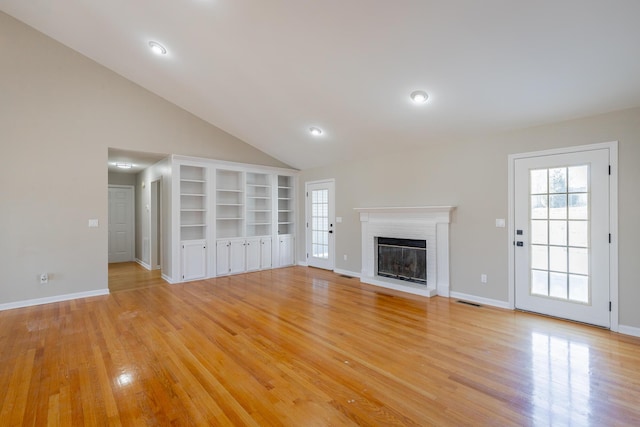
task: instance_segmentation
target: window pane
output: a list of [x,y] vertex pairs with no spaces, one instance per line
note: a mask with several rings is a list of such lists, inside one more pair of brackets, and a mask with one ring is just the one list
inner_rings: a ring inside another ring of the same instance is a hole
[[588,276],[570,275],[569,278],[569,299],[580,302],[587,303],[589,302],[589,293]]
[[588,219],[588,194],[569,194],[569,219]]
[[553,169],[549,169],[549,193],[566,193],[567,189],[566,180],[566,168],[555,168]]
[[572,273],[588,275],[589,273],[589,265],[588,250],[585,248],[569,248],[569,272]]
[[531,287],[531,293],[537,295],[548,296],[548,272],[536,270],[532,270]]
[[547,169],[541,170],[531,170],[530,172],[531,190],[531,194],[542,194],[547,193]]
[[549,217],[552,219],[567,219],[567,194],[562,194],[560,195],[553,195],[549,196]]
[[569,221],[569,245],[579,247],[588,247],[588,221]]
[[567,272],[567,247],[558,247],[550,246],[549,249],[549,260],[550,268],[548,269],[558,272]]
[[531,196],[531,219],[548,219],[547,213],[547,209],[548,195],[540,195],[536,196]]
[[556,245],[567,245],[567,221],[549,221],[549,244]]
[[568,167],[568,192],[584,192],[588,191],[588,165],[581,165],[583,166]]
[[548,269],[548,247],[539,245],[531,245],[531,254],[532,258],[531,263],[531,268],[535,269],[546,270]]
[[551,272],[550,275],[550,296],[554,297],[559,298],[567,299],[567,274],[559,273],[555,273]]
[[548,237],[547,221],[541,220],[532,220],[531,223],[531,244],[548,244]]

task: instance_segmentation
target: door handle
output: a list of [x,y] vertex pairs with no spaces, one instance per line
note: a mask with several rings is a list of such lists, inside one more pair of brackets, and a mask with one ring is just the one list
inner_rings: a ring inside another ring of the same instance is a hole
[[523,247],[524,245],[523,241],[517,241],[516,244],[519,247]]
[[333,230],[329,230],[328,233],[332,234],[333,232]]

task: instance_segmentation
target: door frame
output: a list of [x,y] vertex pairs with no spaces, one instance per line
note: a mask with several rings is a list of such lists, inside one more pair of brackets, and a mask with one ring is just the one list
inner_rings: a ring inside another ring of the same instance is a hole
[[[136,255],[135,250],[136,246],[136,226],[135,213],[136,205],[135,185],[124,185],[108,184],[108,188],[114,188],[127,189],[131,190],[131,210],[130,210],[132,222],[131,227],[131,249],[132,261],[136,261]],[[108,206],[107,211],[110,212],[110,206]],[[107,226],[110,227],[110,222],[109,220]],[[110,233],[109,228],[106,233]],[[108,257],[109,255],[109,246],[108,248]],[[108,199],[108,205],[109,203],[109,197]]]
[[[329,207],[329,217],[335,219],[335,191],[336,193],[335,179],[331,178],[329,179],[324,179],[312,181],[305,181],[305,190],[303,199],[305,208],[305,219],[304,217],[305,225],[304,229],[305,237],[305,256],[305,265],[308,265],[308,254],[311,253],[311,242],[308,224],[310,221],[311,212],[309,211],[308,200],[309,185],[326,184],[324,183],[332,185],[333,190],[330,194]],[[329,240],[331,272],[335,269],[335,244],[336,234],[335,232],[336,228],[334,223],[333,232],[333,238]]]
[[150,208],[149,213],[150,217],[149,226],[149,250],[150,248],[149,261],[150,269],[154,270],[158,269],[163,270],[163,238],[162,234],[163,228],[162,201],[162,185],[163,187],[162,176],[157,179],[150,182]]
[[515,161],[519,159],[542,156],[574,153],[602,149],[608,149],[611,170],[609,180],[609,228],[611,235],[611,241],[609,251],[609,280],[611,307],[610,320],[610,330],[617,332],[619,328],[618,267],[618,141],[607,142],[530,152],[514,154],[508,156],[508,249],[508,276],[509,284],[508,289],[509,307],[515,310],[515,288],[516,284],[515,277],[515,231],[513,226],[515,219]]

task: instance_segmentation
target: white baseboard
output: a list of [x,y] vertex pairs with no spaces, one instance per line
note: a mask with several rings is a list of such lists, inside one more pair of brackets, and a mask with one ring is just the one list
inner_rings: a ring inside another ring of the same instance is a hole
[[619,333],[632,336],[639,337],[640,337],[640,328],[636,327],[629,326],[623,325],[619,325],[618,330]]
[[453,298],[486,305],[506,309],[513,309],[508,302],[504,301],[496,300],[463,293],[452,291],[450,293],[450,298]]
[[2,304],[0,304],[0,311],[33,306],[52,303],[84,298],[99,296],[109,295],[109,289],[102,289],[99,290],[75,293],[35,299],[25,300]]
[[174,284],[174,283],[171,278],[171,277],[165,274],[161,274],[161,278],[166,281],[166,282],[170,284]]
[[308,263],[306,262],[299,261],[297,264],[297,265],[305,267],[308,267]]
[[333,271],[338,274],[346,275],[349,276],[357,278],[361,278],[361,274],[359,273],[346,270],[338,269],[334,269]]
[[139,259],[136,258],[135,261],[137,263],[143,267],[148,270],[151,270],[151,266],[143,261]]

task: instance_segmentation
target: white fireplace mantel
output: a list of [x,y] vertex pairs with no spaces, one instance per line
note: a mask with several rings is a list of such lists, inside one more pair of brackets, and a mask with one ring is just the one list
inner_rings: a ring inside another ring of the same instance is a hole
[[[362,264],[361,281],[367,283],[429,297],[436,295],[449,296],[449,225],[454,206],[423,206],[421,207],[377,207],[355,208],[360,215],[362,238]],[[427,240],[427,286],[387,278],[376,275],[376,264],[375,237],[388,237]]]

